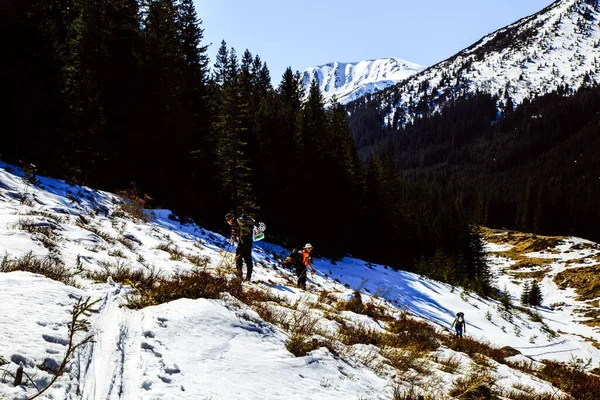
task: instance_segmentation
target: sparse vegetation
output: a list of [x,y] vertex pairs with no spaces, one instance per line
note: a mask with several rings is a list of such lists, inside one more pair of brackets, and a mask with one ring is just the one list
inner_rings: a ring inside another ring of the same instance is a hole
[[459,378],[454,381],[454,387],[448,394],[457,398],[474,400],[485,399],[498,399],[497,390],[494,378],[488,369],[479,367],[474,367],[466,378]]
[[6,252],[0,263],[0,272],[23,271],[42,275],[70,286],[77,286],[72,274],[64,264],[61,259],[54,255],[48,255],[43,257],[35,256],[33,252],[29,252],[20,257],[13,258]]
[[437,361],[441,366],[441,370],[448,373],[454,374],[458,370],[461,365],[462,364],[460,360],[455,354],[452,354],[448,356],[448,357],[440,359]]
[[89,222],[86,217],[79,216],[76,221],[76,225],[81,228],[93,233],[103,240],[109,244],[114,245],[117,241],[117,239],[108,233],[104,231],[99,227],[94,225],[94,224]]
[[116,193],[121,197],[121,202],[119,205],[119,210],[116,212],[118,216],[128,216],[136,220],[140,220],[146,222],[151,219],[151,214],[146,211],[146,206],[148,202],[152,200],[152,198],[146,194],[139,194],[135,183],[131,182],[131,187],[127,190]]
[[184,259],[185,255],[178,247],[169,242],[164,242],[159,244],[156,248],[156,249],[164,251],[170,254],[170,260],[175,261],[180,261]]

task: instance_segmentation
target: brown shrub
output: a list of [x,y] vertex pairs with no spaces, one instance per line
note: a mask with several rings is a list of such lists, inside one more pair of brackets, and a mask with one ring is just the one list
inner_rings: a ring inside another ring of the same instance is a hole
[[150,220],[151,216],[145,209],[147,203],[153,199],[146,194],[139,194],[135,183],[131,181],[131,185],[130,189],[116,193],[121,197],[122,202],[119,206],[119,211],[135,219],[138,219],[146,222]]
[[352,326],[343,323],[338,329],[338,336],[340,341],[346,345],[363,344],[369,344],[378,346],[382,344],[382,335],[377,332],[372,328],[370,328],[363,324]]
[[481,354],[490,358],[498,362],[505,363],[504,360],[508,355],[498,348],[496,348],[487,343],[478,341],[467,337],[465,337],[458,339],[454,339],[447,343],[448,347],[453,350],[458,352],[462,352],[472,357],[476,354]]
[[459,378],[454,381],[453,389],[449,393],[448,395],[463,399],[476,400],[494,400],[499,399],[495,386],[495,380],[488,370],[480,368],[475,368],[466,378]]
[[395,347],[410,347],[424,351],[431,351],[437,349],[440,344],[440,338],[433,326],[426,322],[408,318],[407,314],[402,314],[401,318],[395,320],[388,324],[388,329],[391,334],[387,336],[388,341],[388,345]]
[[0,272],[22,271],[39,274],[53,280],[58,281],[70,286],[76,286],[71,272],[67,269],[62,261],[58,257],[49,255],[44,257],[36,257],[31,251],[19,258],[12,258],[6,253],[0,262]]
[[551,383],[578,400],[592,400],[597,399],[600,392],[600,377],[595,376],[576,369],[567,367],[565,364],[553,361],[545,361],[545,365],[539,373],[539,377]]
[[340,300],[337,304],[336,308],[340,311],[350,311],[359,314],[363,314],[375,319],[387,319],[384,310],[380,307],[371,302],[367,303],[363,303],[361,294],[358,290],[353,293],[352,298],[348,300]]

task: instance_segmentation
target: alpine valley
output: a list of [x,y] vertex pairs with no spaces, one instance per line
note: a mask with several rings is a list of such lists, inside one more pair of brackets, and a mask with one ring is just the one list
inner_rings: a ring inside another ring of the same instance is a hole
[[[310,399],[355,400],[598,400],[600,392],[600,156],[600,13],[598,0],[558,0],[537,13],[496,31],[448,59],[427,68],[395,58],[321,65],[300,73],[288,68],[276,83],[263,59],[247,50],[239,54],[223,40],[211,65],[195,0],[30,0],[10,9],[0,5],[0,39],[5,57],[0,65],[0,85],[9,105],[0,109],[0,400]],[[233,222],[246,215],[267,225],[263,240],[247,243]],[[293,249],[310,248],[292,267],[283,262]],[[454,331],[457,313],[464,313],[464,328]]]

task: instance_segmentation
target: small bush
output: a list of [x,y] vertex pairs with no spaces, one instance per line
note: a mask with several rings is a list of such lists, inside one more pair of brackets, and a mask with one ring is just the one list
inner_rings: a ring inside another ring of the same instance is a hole
[[418,392],[414,385],[407,389],[403,388],[396,384],[393,389],[392,400],[425,400],[425,397]]
[[449,393],[450,396],[454,396],[458,398],[472,400],[495,399],[499,399],[495,386],[495,380],[488,370],[480,368],[476,368],[465,378],[459,378],[454,381],[454,387]]
[[320,343],[317,339],[308,337],[304,335],[298,334],[293,334],[290,338],[289,342],[287,343],[286,347],[293,355],[297,357],[301,357],[307,355],[308,353],[321,347]]
[[179,250],[177,246],[173,245],[170,243],[160,243],[156,248],[156,249],[164,251],[170,254],[170,260],[176,261],[180,261],[184,259],[184,253],[180,250]]
[[568,400],[564,396],[560,396],[552,393],[536,393],[534,388],[517,383],[513,385],[514,390],[503,391],[502,394],[503,397],[511,400],[561,400],[563,399]]
[[147,222],[151,219],[151,214],[145,210],[146,204],[153,199],[146,194],[139,195],[135,183],[132,182],[130,189],[116,193],[121,197],[122,202],[119,206],[119,211],[124,214],[129,216],[135,219]]
[[465,353],[471,357],[478,353],[486,356],[498,362],[504,363],[504,359],[508,355],[498,348],[496,348],[487,343],[478,341],[467,337],[459,338],[448,343],[448,347],[455,351]]
[[441,366],[441,370],[448,373],[454,374],[459,368],[462,364],[461,360],[456,356],[456,355],[452,354],[448,357],[443,359],[441,359],[437,361]]
[[552,383],[563,391],[571,395],[578,400],[588,400],[597,399],[600,392],[600,378],[576,369],[570,368],[564,364],[553,361],[546,361],[544,366],[539,374],[541,378]]
[[413,319],[403,313],[400,319],[395,320],[389,324],[388,329],[391,333],[389,337],[392,341],[388,344],[394,347],[411,347],[415,349],[426,351],[431,351],[437,349],[440,344],[440,339],[434,327],[426,322]]
[[409,351],[404,349],[387,348],[380,353],[386,359],[386,363],[399,371],[405,372],[409,370],[413,370],[417,372],[421,375],[430,375],[431,373],[428,362],[424,360],[426,354],[423,352],[419,352],[412,350]]
[[40,216],[48,219],[51,220],[57,224],[62,224],[66,222],[66,217],[58,215],[55,213],[47,211],[41,210],[31,210],[26,213],[26,215],[36,216]]
[[96,235],[102,239],[109,244],[114,245],[118,240],[112,236],[98,227],[83,221],[87,221],[86,219],[82,219],[82,217],[78,217],[76,224],[77,226],[90,232]]
[[353,293],[353,297],[348,300],[340,300],[337,304],[336,308],[341,311],[350,311],[355,313],[360,314],[366,315],[372,318],[379,319],[387,319],[385,313],[382,309],[371,302],[367,303],[363,303],[361,294],[358,290]]
[[381,344],[382,337],[379,333],[363,324],[356,326],[351,326],[343,323],[338,329],[338,337],[341,342],[347,345],[364,344],[377,346]]
[[122,258],[126,258],[126,256],[122,250],[120,249],[115,249],[111,251],[109,251],[108,255],[114,257]]
[[189,255],[185,256],[187,260],[197,268],[202,268],[202,269],[206,268],[209,264],[210,260],[210,258],[206,256],[200,256],[191,254],[187,254]]
[[222,292],[229,292],[234,296],[241,291],[241,284],[237,289],[234,282],[230,283],[226,278],[218,276],[213,276],[209,273],[204,271],[192,271],[194,272],[177,273],[170,279],[159,278],[151,287],[144,286],[135,297],[130,299],[128,303],[128,307],[137,309],[152,305],[160,304],[182,298],[188,298],[193,299],[202,298],[217,299]]
[[59,227],[53,222],[37,222],[28,218],[21,218],[15,223],[15,228],[25,231],[31,234],[45,246],[50,252],[54,252],[58,247],[56,240],[59,236],[55,232]]
[[39,274],[53,280],[58,281],[70,286],[76,286],[71,272],[67,269],[62,261],[58,257],[49,255],[44,257],[36,257],[31,251],[19,258],[12,258],[6,253],[0,262],[0,272],[22,271]]

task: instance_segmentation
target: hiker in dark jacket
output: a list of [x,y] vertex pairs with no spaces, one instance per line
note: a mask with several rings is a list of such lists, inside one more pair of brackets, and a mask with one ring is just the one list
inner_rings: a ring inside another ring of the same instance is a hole
[[309,256],[313,248],[311,244],[307,243],[304,248],[298,253],[302,256],[300,261],[296,263],[296,274],[298,278],[297,284],[299,288],[306,289],[307,267],[308,267],[314,275],[315,271],[312,265],[312,258]]
[[247,270],[246,278],[247,282],[251,280],[253,265],[252,256],[253,230],[255,222],[253,219],[244,214],[236,220],[233,214],[229,213],[225,217],[226,221],[231,227],[231,235],[230,242],[233,244],[237,239],[238,245],[236,250],[235,261],[237,274],[240,279],[243,279],[242,263],[245,262]]
[[458,339],[463,337],[463,330],[465,334],[466,332],[466,323],[464,317],[464,313],[460,312],[456,314],[456,317],[451,326],[451,328],[454,327],[456,331],[456,335]]

